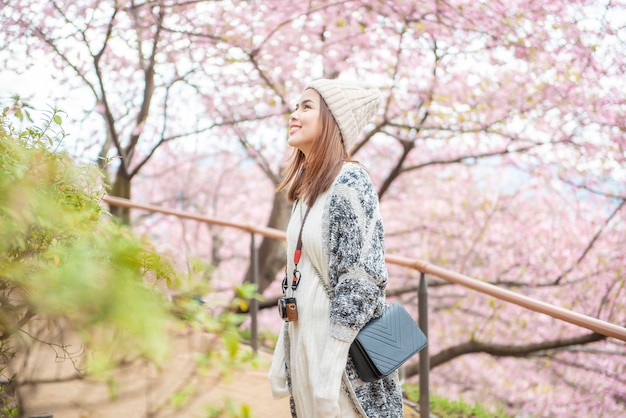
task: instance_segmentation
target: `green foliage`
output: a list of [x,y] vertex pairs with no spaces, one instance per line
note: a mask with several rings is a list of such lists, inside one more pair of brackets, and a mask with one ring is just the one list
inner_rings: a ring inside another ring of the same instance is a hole
[[[430,393],[430,404],[431,414],[440,418],[509,418],[511,417],[500,408],[495,412],[491,411],[479,404],[470,405],[462,400],[452,400]],[[414,402],[419,402],[419,385],[408,383],[404,383],[403,388],[408,399]]]
[[224,407],[215,406],[205,407],[206,418],[252,418],[252,412],[247,404],[237,405],[230,399],[226,398],[224,401]]
[[[217,379],[229,379],[232,371],[243,364],[255,366],[256,358],[251,350],[241,348],[242,333],[240,328],[249,299],[258,298],[255,285],[244,284],[235,288],[235,297],[204,302],[199,296],[210,293],[209,280],[211,268],[198,260],[192,260],[187,275],[176,272],[167,261],[152,248],[150,242],[137,237],[126,227],[114,221],[100,204],[104,189],[101,173],[97,167],[77,166],[70,157],[55,150],[67,134],[59,127],[63,121],[60,110],[51,109],[42,128],[30,126],[17,132],[8,122],[8,107],[0,116],[0,357],[6,363],[19,348],[18,336],[27,335],[31,320],[59,321],[77,333],[86,348],[81,371],[93,377],[106,378],[113,396],[116,387],[112,372],[121,361],[145,358],[157,363],[163,361],[168,353],[171,332],[181,325],[215,337],[216,342],[196,357],[199,372],[218,373]],[[250,417],[248,405],[236,406],[227,401],[226,406],[206,409],[208,416],[233,417]],[[183,407],[195,393],[194,385],[186,385],[163,401],[175,410]],[[1,401],[1,416],[16,416],[20,410],[10,401]],[[31,116],[18,106],[12,111],[20,122],[29,121]]]
[[231,299],[222,299],[203,302],[196,295],[208,293],[208,284],[193,278],[187,278],[187,284],[179,287],[182,291],[174,297],[174,308],[176,315],[185,320],[186,325],[200,332],[219,336],[219,343],[214,344],[210,349],[196,357],[200,372],[218,372],[223,379],[229,380],[231,372],[244,364],[256,366],[256,356],[251,350],[242,348],[240,342],[246,339],[248,333],[240,327],[247,315],[238,312],[238,308],[247,303],[247,299],[257,296],[254,285],[244,284],[235,287],[235,297]]
[[18,417],[20,413],[20,409],[16,407],[6,406],[2,406],[0,409],[0,417],[5,418],[16,418]]
[[171,405],[174,409],[181,408],[189,401],[192,396],[196,391],[196,388],[194,384],[189,384],[182,389],[178,391],[170,396],[170,401]]
[[0,118],[0,340],[4,342],[16,334],[35,316],[48,319],[65,318],[78,333],[87,347],[91,347],[87,365],[92,374],[101,375],[111,368],[122,356],[144,356],[155,361],[163,360],[168,348],[165,327],[170,316],[162,294],[152,286],[175,273],[146,242],[137,238],[127,229],[110,220],[101,207],[100,200],[104,192],[100,172],[94,167],[77,167],[66,154],[50,151],[49,147],[65,138],[60,111],[52,109],[43,128],[31,127],[19,132],[8,125],[6,108]]
[[[5,418],[12,418],[20,416],[20,408],[16,405],[16,401],[14,395],[14,384],[15,374],[8,379],[3,379],[0,383],[0,417]],[[0,368],[0,376],[5,370],[4,368]]]

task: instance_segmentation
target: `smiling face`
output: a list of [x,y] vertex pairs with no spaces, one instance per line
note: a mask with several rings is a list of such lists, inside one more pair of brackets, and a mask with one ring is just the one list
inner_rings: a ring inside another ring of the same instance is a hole
[[321,97],[314,89],[308,89],[304,91],[295,111],[290,116],[288,145],[301,150],[306,157],[312,148],[318,140],[321,130],[320,107]]

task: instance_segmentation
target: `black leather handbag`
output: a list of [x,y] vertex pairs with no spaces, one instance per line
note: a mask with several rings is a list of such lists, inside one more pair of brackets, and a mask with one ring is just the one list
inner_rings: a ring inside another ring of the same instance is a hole
[[350,348],[350,354],[360,379],[366,382],[377,380],[387,376],[396,370],[410,358],[427,345],[427,338],[404,307],[398,303],[394,302],[386,306],[382,315],[369,321],[360,331]]

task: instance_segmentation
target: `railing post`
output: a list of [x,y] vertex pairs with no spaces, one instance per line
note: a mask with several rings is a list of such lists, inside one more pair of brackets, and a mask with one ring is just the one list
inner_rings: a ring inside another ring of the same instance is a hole
[[[419,395],[420,417],[425,418],[429,418],[430,414],[429,393],[429,345],[419,352]],[[428,294],[427,283],[425,273],[421,272],[418,293],[418,322],[419,326],[428,339]]]
[[[256,297],[253,297],[250,302],[251,332],[251,346],[255,353],[258,351],[258,326],[257,322],[258,306],[258,301]],[[256,288],[255,292],[258,291],[259,280],[258,279],[258,253],[255,242],[255,233],[251,232],[251,244],[250,250],[251,254],[252,274],[252,281]]]

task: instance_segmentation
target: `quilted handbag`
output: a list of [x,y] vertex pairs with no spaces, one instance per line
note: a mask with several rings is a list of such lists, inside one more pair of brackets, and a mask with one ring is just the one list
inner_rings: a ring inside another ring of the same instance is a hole
[[395,302],[386,306],[382,315],[369,321],[360,331],[350,348],[350,354],[361,380],[368,382],[380,379],[392,373],[415,354],[424,348],[427,344],[427,338],[410,315],[401,304]]

